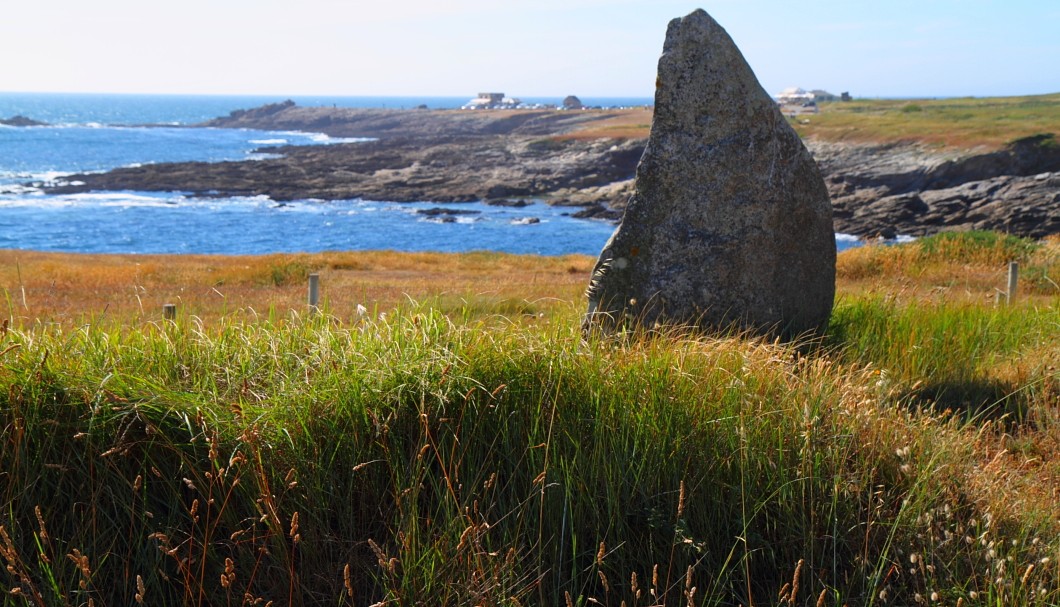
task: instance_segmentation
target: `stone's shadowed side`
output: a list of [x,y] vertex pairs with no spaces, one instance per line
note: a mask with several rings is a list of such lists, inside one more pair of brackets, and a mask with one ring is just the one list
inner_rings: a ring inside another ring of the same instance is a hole
[[813,159],[760,84],[728,34],[706,12],[700,10],[670,22],[659,64],[654,116],[649,141],[637,169],[635,189],[621,222],[601,253],[588,288],[589,307],[585,325],[614,329],[621,326],[692,325],[704,329],[740,328],[763,334],[791,337],[825,329],[834,301],[836,248],[828,193]]

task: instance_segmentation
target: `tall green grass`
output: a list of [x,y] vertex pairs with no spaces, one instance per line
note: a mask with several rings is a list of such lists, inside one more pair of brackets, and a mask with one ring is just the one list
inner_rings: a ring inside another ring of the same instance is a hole
[[[983,369],[1058,336],[1056,310],[917,310],[870,299],[839,306],[829,343],[815,351],[739,338],[646,337],[629,343],[584,342],[572,322],[536,328],[454,321],[428,308],[344,326],[323,314],[203,327],[191,317],[133,332],[89,326],[69,332],[42,326],[6,331],[0,345],[0,491],[4,605],[107,605],[345,604],[560,605],[910,604],[934,598],[946,604],[1055,604],[1060,598],[1054,559],[1060,543],[1046,511],[991,508],[967,481],[979,466],[975,445],[1004,428],[983,416],[966,417],[908,404],[918,380],[973,381]],[[1024,378],[1030,384],[1056,382],[1056,372],[1043,367]]]
[[960,411],[972,418],[981,415],[991,417],[1008,416],[1017,422],[1036,400],[1035,393],[1046,384],[1055,384],[1056,340],[1060,332],[1060,310],[1056,307],[987,307],[972,305],[902,305],[883,299],[866,299],[838,306],[829,340],[844,349],[844,357],[853,361],[876,365],[885,381],[903,396],[941,410]]

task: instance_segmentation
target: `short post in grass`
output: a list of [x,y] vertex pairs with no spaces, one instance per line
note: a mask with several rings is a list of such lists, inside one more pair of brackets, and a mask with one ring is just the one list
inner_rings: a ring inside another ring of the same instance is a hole
[[319,274],[308,274],[308,304],[311,311],[317,311],[319,300]]
[[167,303],[163,305],[163,318],[166,320],[171,320],[175,321],[176,317],[176,304]]
[[1010,262],[1008,269],[1008,277],[1006,301],[1009,305],[1013,304],[1016,298],[1019,269],[1019,265],[1018,262]]

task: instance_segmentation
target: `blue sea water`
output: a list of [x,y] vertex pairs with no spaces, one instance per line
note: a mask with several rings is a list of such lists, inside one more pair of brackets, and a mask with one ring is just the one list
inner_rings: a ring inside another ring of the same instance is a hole
[[[251,108],[290,99],[302,106],[328,106],[358,108],[410,109],[425,105],[432,109],[458,109],[473,97],[405,96],[269,96],[173,95],[20,93],[0,92],[0,119],[21,115],[52,124],[84,124],[89,123],[115,125],[172,124],[194,124],[227,114],[234,110]],[[608,107],[626,107],[650,105],[655,101],[649,97],[582,97],[584,105]],[[562,97],[520,97],[526,104],[562,104]]]
[[[243,160],[251,163],[278,145],[325,145],[341,141],[321,134],[227,129],[181,128],[237,110],[282,101],[285,97],[121,95],[0,93],[0,119],[20,115],[50,124],[42,127],[0,127],[0,248],[70,252],[251,254],[335,250],[467,251],[476,250],[553,255],[575,253],[597,255],[614,228],[607,222],[571,218],[568,209],[538,203],[519,208],[489,206],[481,203],[442,204],[352,200],[336,201],[303,200],[280,204],[265,197],[200,199],[180,193],[111,192],[70,195],[45,195],[39,186],[71,174],[158,162]],[[410,108],[423,104],[433,108],[457,108],[468,99],[451,97],[293,97],[299,105]],[[450,222],[416,212],[431,207],[448,207],[476,213],[460,215]],[[587,105],[630,106],[652,103],[646,98],[582,99]],[[525,102],[558,103],[558,98],[523,98]]]

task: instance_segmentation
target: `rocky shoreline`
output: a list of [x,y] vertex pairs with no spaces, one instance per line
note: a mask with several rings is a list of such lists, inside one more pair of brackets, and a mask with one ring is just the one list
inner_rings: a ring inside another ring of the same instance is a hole
[[897,234],[921,236],[941,231],[990,229],[1035,239],[1060,233],[1060,144],[1053,136],[1043,135],[1019,140],[1000,150],[975,152],[930,150],[918,144],[858,145],[809,141],[808,145],[820,167],[831,197],[836,232],[892,238]]
[[[280,156],[251,161],[165,163],[116,169],[105,173],[75,175],[45,188],[53,194],[105,190],[180,191],[200,196],[266,195],[278,202],[297,199],[457,202],[480,200],[499,203],[528,197],[580,208],[576,216],[618,220],[632,190],[632,178],[647,139],[579,135],[580,131],[621,115],[619,110],[565,111],[543,110],[490,111],[305,108],[286,102],[238,112],[195,126],[326,133],[333,137],[372,139],[356,143],[270,148],[261,151]],[[1060,233],[1060,144],[1049,134],[1021,140],[1000,151],[938,151],[916,144],[873,145],[806,141],[825,178],[832,199],[836,231],[866,237],[919,236],[945,230],[991,229],[1034,238]]]

